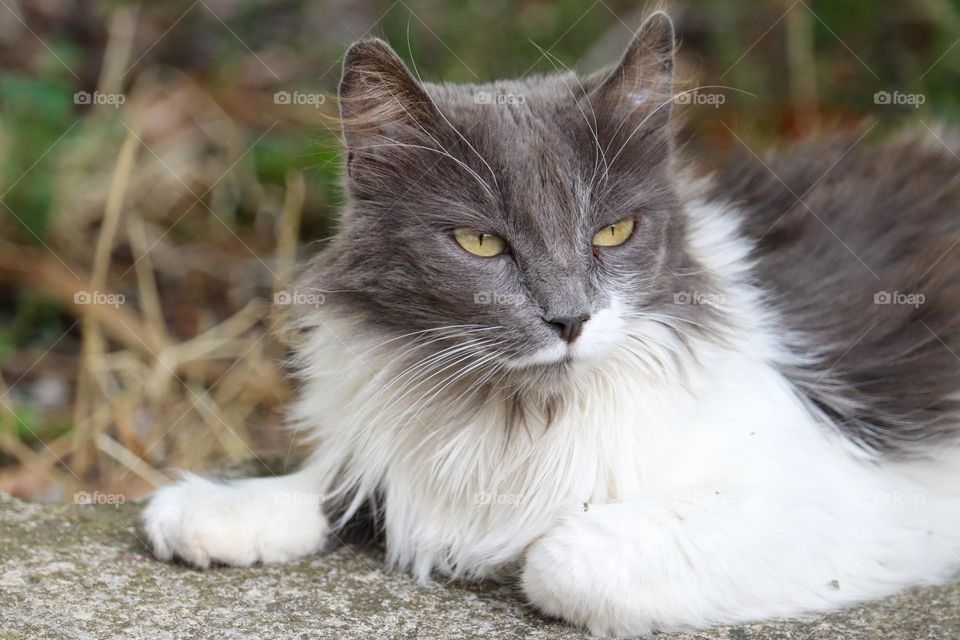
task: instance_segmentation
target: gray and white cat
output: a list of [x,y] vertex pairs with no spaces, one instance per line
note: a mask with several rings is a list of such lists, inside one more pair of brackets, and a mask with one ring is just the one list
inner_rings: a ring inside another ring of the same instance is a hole
[[316,440],[315,453],[295,475],[221,483],[192,476],[156,492],[143,516],[156,555],[200,566],[284,561],[317,552],[361,509],[373,505],[385,535],[388,563],[426,580],[435,575],[474,579],[518,577],[525,597],[543,612],[604,635],[642,634],[825,610],[951,577],[960,563],[960,306],[960,138],[908,135],[876,147],[852,137],[812,141],[761,160],[749,155],[710,177],[697,173],[672,144],[674,32],[665,13],[653,13],[614,69],[579,79],[571,73],[481,85],[428,84],[417,81],[385,42],[368,38],[349,48],[340,87],[348,199],[339,233],[305,268],[288,299],[315,302],[285,308],[304,384],[291,420]]

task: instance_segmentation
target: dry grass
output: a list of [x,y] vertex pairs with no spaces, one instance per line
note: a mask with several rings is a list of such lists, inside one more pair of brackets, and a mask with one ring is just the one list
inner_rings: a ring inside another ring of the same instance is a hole
[[[276,126],[320,124],[322,113],[250,109],[253,98],[236,97],[241,107],[233,114],[188,76],[146,69],[128,92],[119,112],[109,105],[92,107],[76,124],[76,141],[59,165],[53,223],[40,248],[0,240],[0,279],[58,302],[77,321],[50,351],[17,367],[21,380],[53,375],[73,388],[60,410],[73,426],[65,433],[49,440],[38,436],[33,448],[14,435],[14,428],[32,429],[18,414],[15,398],[0,374],[0,449],[17,462],[0,475],[0,488],[34,497],[67,498],[80,489],[137,496],[168,481],[170,468],[206,468],[232,459],[291,454],[293,437],[282,428],[282,409],[292,390],[282,366],[285,352],[268,331],[270,292],[288,278],[296,261],[306,186],[303,174],[289,172],[284,190],[259,183],[253,166],[250,113],[266,131]],[[133,22],[122,7],[111,22],[108,59],[97,89],[104,93],[118,92],[130,57]],[[251,211],[253,224],[237,224],[236,211]]]
[[[644,7],[625,0],[587,8],[578,0],[512,2],[506,23],[499,4],[486,2],[448,3],[313,0],[183,3],[92,2],[66,3],[5,0],[0,12],[0,227],[0,490],[35,499],[68,499],[79,489],[137,496],[166,481],[172,468],[206,469],[241,457],[286,458],[292,450],[292,437],[283,427],[283,409],[293,390],[282,364],[287,353],[268,330],[271,293],[290,275],[303,243],[326,234],[336,203],[332,191],[334,154],[325,149],[315,160],[292,157],[315,145],[300,143],[313,135],[329,142],[334,100],[319,107],[275,104],[273,91],[336,86],[337,59],[350,41],[368,33],[384,36],[428,78],[467,81],[553,69],[558,62],[588,71],[615,60]],[[722,107],[690,105],[688,149],[704,155],[740,146],[731,129],[753,145],[858,121],[870,112],[895,123],[902,117],[957,120],[960,108],[956,90],[960,69],[957,10],[944,0],[912,0],[881,10],[867,0],[838,3],[738,3],[727,0],[709,3],[670,2],[682,38],[680,73],[708,85],[728,85]],[[876,105],[873,93],[879,88],[925,94],[927,111]],[[62,104],[80,88],[125,96],[122,107]],[[77,304],[75,295],[124,296],[122,304]]]

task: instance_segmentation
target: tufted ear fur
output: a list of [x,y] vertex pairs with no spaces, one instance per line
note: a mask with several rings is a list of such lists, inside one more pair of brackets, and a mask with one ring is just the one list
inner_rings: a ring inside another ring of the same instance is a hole
[[647,18],[627,48],[619,63],[606,76],[595,90],[595,100],[609,108],[630,112],[642,106],[656,107],[666,102],[658,111],[661,126],[669,118],[674,68],[675,40],[673,24],[666,13],[658,11]]
[[[588,79],[588,97],[601,120],[601,134],[610,150],[623,150],[629,145],[644,149],[647,156],[658,145],[664,152],[669,151],[670,141],[669,124],[672,106],[675,50],[675,36],[672,22],[666,13],[658,10],[647,18],[627,48],[619,63],[611,70],[600,72]],[[651,143],[663,143],[652,147]]]
[[344,137],[349,149],[354,149],[393,137],[398,129],[410,128],[416,129],[438,116],[437,111],[430,98],[399,57],[387,43],[377,38],[369,38],[354,43],[345,56],[342,76],[339,88],[339,101]]

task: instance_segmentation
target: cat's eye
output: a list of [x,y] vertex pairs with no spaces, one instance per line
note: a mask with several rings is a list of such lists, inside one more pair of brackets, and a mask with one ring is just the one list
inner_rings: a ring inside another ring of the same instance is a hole
[[458,229],[454,231],[454,238],[461,247],[470,253],[482,257],[493,257],[501,254],[506,250],[507,246],[506,242],[498,236],[470,229]]
[[592,240],[594,246],[608,247],[621,245],[630,237],[634,229],[635,223],[634,217],[625,218],[617,222],[603,227],[597,231]]

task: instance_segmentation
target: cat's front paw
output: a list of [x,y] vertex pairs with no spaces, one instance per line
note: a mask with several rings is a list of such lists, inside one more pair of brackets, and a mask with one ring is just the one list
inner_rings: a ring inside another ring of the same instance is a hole
[[323,548],[329,529],[321,506],[321,496],[291,489],[289,477],[250,479],[227,483],[216,482],[188,474],[181,482],[161,488],[153,494],[142,515],[145,531],[156,555],[161,559],[170,560],[175,556],[194,566],[206,568],[212,563],[246,566],[259,562],[268,563],[281,562],[316,553]]
[[546,614],[588,630],[595,636],[616,638],[642,636],[663,630],[657,621],[656,607],[643,587],[649,577],[640,573],[644,564],[639,562],[624,539],[631,531],[619,519],[615,505],[593,505],[588,512],[573,511],[561,517],[555,525],[527,548],[522,576],[522,589],[530,603]]

